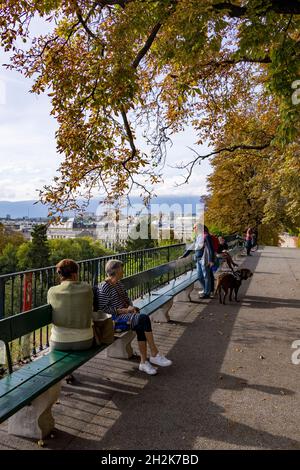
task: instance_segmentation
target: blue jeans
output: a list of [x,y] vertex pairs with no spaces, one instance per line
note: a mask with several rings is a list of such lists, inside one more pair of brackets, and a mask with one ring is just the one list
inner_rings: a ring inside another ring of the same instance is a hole
[[198,278],[200,283],[203,287],[204,291],[204,295],[209,295],[211,291],[211,268],[208,266],[206,266],[202,258],[199,260],[197,260],[197,270]]

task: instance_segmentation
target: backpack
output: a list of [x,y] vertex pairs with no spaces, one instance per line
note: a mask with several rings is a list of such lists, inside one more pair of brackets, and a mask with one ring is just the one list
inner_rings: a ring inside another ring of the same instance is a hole
[[210,234],[211,239],[214,251],[216,254],[218,251],[218,249],[220,244],[218,239],[216,235]]

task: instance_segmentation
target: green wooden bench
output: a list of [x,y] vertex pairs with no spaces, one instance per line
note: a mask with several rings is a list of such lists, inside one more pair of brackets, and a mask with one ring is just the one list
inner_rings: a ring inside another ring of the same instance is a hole
[[[129,357],[131,352],[128,346],[135,335],[133,331],[127,331],[124,336],[115,340],[111,346],[104,345],[96,346],[86,351],[71,352],[53,351],[39,357],[15,371],[13,367],[9,343],[25,335],[51,324],[52,320],[52,310],[50,305],[44,305],[28,311],[0,320],[0,339],[5,343],[9,374],[0,380],[0,423],[9,418],[8,429],[10,433],[27,437],[42,439],[51,432],[54,426],[54,421],[51,411],[52,406],[57,400],[60,392],[61,380],[103,350],[111,351],[110,357]],[[168,319],[166,315],[173,301],[173,297],[194,283],[197,278],[193,265],[192,258],[183,260],[176,260],[124,279],[124,286],[131,289],[142,285],[147,287],[147,294],[135,301],[143,313],[150,315],[155,312],[159,315],[165,315],[165,321]],[[157,288],[157,282],[165,275],[175,277],[170,282],[161,288]],[[175,276],[178,268],[190,268],[189,272],[180,276]],[[126,342],[123,337],[127,337]]]
[[[0,423],[13,416],[9,422],[9,432],[19,435],[41,439],[53,429],[54,421],[50,409],[59,396],[61,380],[101,351],[105,346],[98,346],[86,351],[70,352],[54,351],[39,357],[28,364],[22,366],[13,372],[11,355],[8,343],[52,323],[52,309],[50,305],[45,305],[7,318],[0,321],[0,339],[5,343],[9,370],[9,374],[0,380]],[[19,414],[15,414],[18,410],[22,410]]]

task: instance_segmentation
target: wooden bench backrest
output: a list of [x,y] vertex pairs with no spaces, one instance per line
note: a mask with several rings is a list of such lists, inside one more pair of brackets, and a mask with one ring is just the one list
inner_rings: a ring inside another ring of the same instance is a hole
[[179,268],[189,266],[192,268],[193,263],[192,256],[188,256],[188,257],[175,260],[168,263],[163,264],[142,272],[122,279],[122,283],[126,289],[133,288],[144,283],[149,283],[154,280],[164,275],[174,271]]
[[52,307],[49,305],[44,305],[9,317],[5,319],[0,320],[0,339],[5,342],[10,342],[14,340],[32,332],[44,326],[51,324],[52,320]]

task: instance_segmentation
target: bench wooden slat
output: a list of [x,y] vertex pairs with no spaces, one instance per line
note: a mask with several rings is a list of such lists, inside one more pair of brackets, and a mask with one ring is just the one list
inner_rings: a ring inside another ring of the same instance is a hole
[[52,320],[52,307],[48,304],[42,306],[8,317],[4,319],[0,320],[0,339],[7,343],[21,337],[49,324],[51,324]]
[[25,382],[38,375],[54,364],[59,363],[63,358],[69,354],[69,352],[54,351],[30,363],[23,366],[18,370],[8,375],[1,379],[0,384],[0,402],[1,404],[1,399],[5,394],[9,393],[16,388],[24,384]]
[[191,274],[191,272],[182,275],[175,280],[172,280],[167,284],[159,289],[152,292],[153,295],[163,295],[161,294],[169,295],[173,295],[172,292],[174,292],[174,296],[175,295],[183,290],[190,285],[195,282],[198,278],[196,270],[194,270]]
[[188,257],[180,259],[175,260],[155,267],[137,274],[127,277],[122,280],[122,284],[123,284],[126,290],[133,288],[144,283],[150,282],[157,278],[174,271],[179,268],[188,266],[192,266],[193,262],[192,260],[192,256],[188,256]]
[[13,340],[32,332],[49,324],[51,324],[52,320],[52,307],[48,304],[35,308],[25,312],[18,314],[6,319],[11,321],[11,333],[12,337],[11,340]]
[[11,324],[9,320],[9,318],[5,319],[0,320],[0,339],[5,342],[8,343],[10,340],[11,342]]
[[141,313],[148,314],[146,315],[151,315],[154,311],[166,304],[166,303],[170,301],[170,296],[165,295],[161,295],[152,302],[151,303],[146,305],[141,309]]
[[[6,383],[15,384],[0,397],[0,422],[4,421],[11,416],[17,411],[31,402],[35,398],[69,374],[107,347],[105,345],[90,348],[86,351],[63,352],[59,351],[54,351],[34,362],[39,362],[43,359],[48,359],[49,366],[42,368],[38,373],[37,370],[34,376],[24,372],[24,380],[21,381],[20,371],[13,372],[10,376],[1,380],[1,384],[6,379],[10,379]],[[54,357],[52,353],[60,353],[57,361],[53,362]]]
[[15,413],[22,408],[28,404],[35,398],[45,391],[51,386],[51,382],[49,377],[41,377],[37,376],[35,377],[31,377],[31,380],[26,381],[20,386],[16,388],[9,393],[0,398],[0,422],[4,421]]
[[31,377],[33,377],[31,375],[25,372],[21,369],[17,371],[16,371],[12,374],[10,374],[1,379],[0,384],[0,399],[9,392],[19,386]]
[[196,272],[190,279],[185,280],[179,284],[174,286],[168,291],[164,294],[172,297],[178,294],[184,290],[188,287],[198,279],[198,276]]

